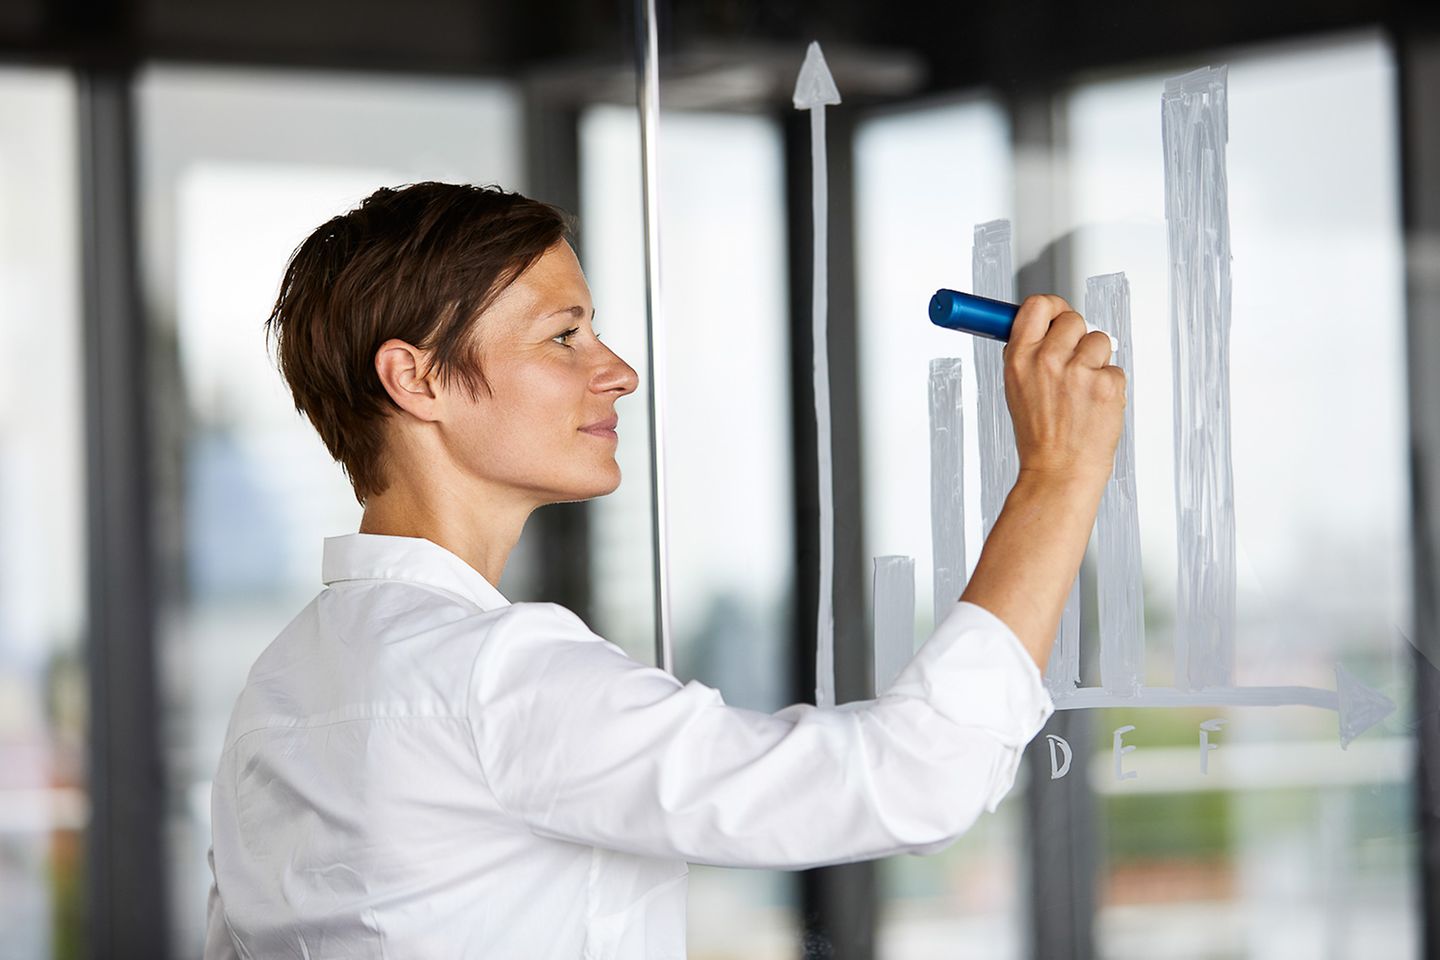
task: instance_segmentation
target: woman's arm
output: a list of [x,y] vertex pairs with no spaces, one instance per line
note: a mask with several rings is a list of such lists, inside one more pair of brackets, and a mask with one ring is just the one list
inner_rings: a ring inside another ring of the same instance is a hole
[[935,848],[953,840],[1010,788],[1023,748],[1054,709],[1040,682],[1065,597],[1078,569],[1122,426],[1126,378],[1109,360],[1109,339],[1102,333],[1086,334],[1083,320],[1059,297],[1032,297],[1022,304],[1005,351],[1005,383],[1020,462],[1019,475],[960,601],[883,697],[830,711],[799,704],[771,715],[728,707],[715,690],[638,664],[588,631],[573,614],[552,605],[520,605],[486,640],[473,672],[471,721],[482,769],[501,804],[539,834],[645,855],[735,866],[798,868]]
[[1052,710],[1035,665],[1007,627],[980,607],[959,602],[890,688],[880,698],[824,710],[801,703],[770,714],[727,706],[717,690],[638,663],[590,632],[572,612],[551,604],[517,604],[487,636],[472,673],[471,726],[483,775],[502,806],[537,834],[639,855],[729,866],[795,869],[906,852],[927,852],[953,841],[1011,788],[1023,748]]
[[203,960],[240,960],[230,933],[229,925],[225,917],[224,906],[221,902],[215,877],[213,846],[207,852],[207,860],[212,877],[212,881],[207,900],[207,913],[206,934],[203,949]]
[[1078,572],[1105,485],[1112,472],[1115,451],[1123,425],[1126,387],[1124,372],[1108,363],[1111,353],[1108,335],[1098,331],[1087,334],[1083,319],[1059,296],[1028,297],[1018,312],[1005,351],[1005,386],[1020,464],[1019,475],[986,542],[962,598],[986,608],[1010,626],[1042,671],[1045,667],[1069,590]]

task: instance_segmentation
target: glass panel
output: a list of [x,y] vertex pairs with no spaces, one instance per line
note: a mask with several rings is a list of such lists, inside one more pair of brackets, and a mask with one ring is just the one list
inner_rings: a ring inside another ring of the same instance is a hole
[[77,957],[85,954],[84,876],[89,797],[86,770],[87,675],[83,646],[87,617],[82,364],[77,193],[76,98],[73,80],[61,71],[0,69],[0,337],[17,352],[0,383],[0,932],[0,952],[15,959]]
[[[793,554],[791,451],[781,142],[777,124],[767,117],[667,111],[660,125],[662,303],[667,324],[670,565],[677,675],[716,686],[730,704],[769,711],[788,704]],[[598,631],[643,661],[654,662],[647,374],[638,123],[634,109],[601,106],[585,112],[581,126],[582,189],[581,257],[594,293],[600,334],[641,373],[641,388],[622,405],[619,460],[625,478],[618,492],[592,503],[592,555]],[[690,880],[690,951],[694,957],[788,957],[798,936],[793,883],[787,875],[693,867]]]
[[313,228],[382,186],[430,179],[490,183],[522,190],[518,105],[512,89],[499,83],[163,68],[148,71],[140,82],[146,279],[157,343],[175,345],[159,365],[176,364],[179,387],[168,428],[178,453],[178,473],[164,478],[180,510],[166,524],[176,532],[179,567],[174,595],[165,606],[161,647],[170,801],[168,816],[177,956],[199,954],[208,888],[209,792],[231,708],[255,657],[319,589],[322,538],[357,530],[360,512],[348,483],[293,404],[268,355],[262,329],[290,252]]
[[[1234,287],[1229,370],[1237,552],[1236,684],[1336,688],[1336,663],[1396,702],[1408,701],[1409,578],[1403,297],[1394,65],[1387,45],[1369,37],[1214,58],[1229,63],[1229,199]],[[1340,751],[1331,711],[1289,707],[1272,709],[1112,710],[1099,715],[1087,769],[1101,806],[1104,861],[1097,932],[1100,956],[1404,957],[1418,955],[1411,773],[1413,742],[1402,710]],[[1147,634],[1147,684],[1173,684],[1177,562],[1172,408],[1173,383],[1160,103],[1164,80],[1178,71],[1083,84],[1067,97],[1074,303],[1080,304],[1086,276],[1125,270],[1131,285],[1135,366],[1131,382]],[[1116,782],[1112,731],[1133,724],[1125,766],[1140,777]],[[1227,723],[1207,738],[1219,746],[1200,770],[1200,723],[1212,717]]]
[[[966,418],[964,468],[967,567],[972,571],[981,549],[980,488],[972,338],[932,326],[925,315],[929,297],[938,288],[971,290],[972,226],[1012,215],[1011,131],[1002,109],[989,99],[971,99],[878,117],[862,124],[857,132],[855,161],[865,534],[869,554],[910,556],[915,560],[915,633],[917,644],[933,631],[933,572],[930,517],[929,364],[933,357],[959,357],[963,360],[962,395]],[[946,851],[932,857],[892,857],[882,867],[877,955],[881,957],[1016,957],[1021,953],[1019,785],[1010,799]]]

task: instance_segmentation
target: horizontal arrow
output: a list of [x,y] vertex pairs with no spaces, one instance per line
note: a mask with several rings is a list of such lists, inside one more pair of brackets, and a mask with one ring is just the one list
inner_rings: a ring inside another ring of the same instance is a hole
[[1340,664],[1336,664],[1337,691],[1305,686],[1249,686],[1206,688],[1197,690],[1183,690],[1171,687],[1144,687],[1134,696],[1124,696],[1112,694],[1100,688],[1081,688],[1051,696],[1056,710],[1092,709],[1109,707],[1164,708],[1245,706],[1306,706],[1337,711],[1341,746],[1346,746],[1362,733],[1388,717],[1395,709],[1394,703],[1382,694],[1365,685]]

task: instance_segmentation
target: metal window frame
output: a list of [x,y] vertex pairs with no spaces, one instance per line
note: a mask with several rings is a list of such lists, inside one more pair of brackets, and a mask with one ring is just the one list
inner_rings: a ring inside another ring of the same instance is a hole
[[1420,837],[1422,952],[1426,958],[1440,958],[1440,33],[1423,38],[1398,32],[1391,37],[1397,52],[1400,113],[1402,184],[1406,251],[1407,348],[1413,559],[1415,702],[1417,749],[1415,777],[1416,819]]
[[79,159],[84,363],[89,612],[87,638],[90,693],[88,772],[91,812],[87,835],[88,944],[90,956],[166,958],[169,954],[168,896],[163,829],[165,795],[156,663],[155,554],[152,532],[151,437],[153,422],[146,405],[148,344],[138,288],[133,73],[127,66],[87,65],[78,69]]

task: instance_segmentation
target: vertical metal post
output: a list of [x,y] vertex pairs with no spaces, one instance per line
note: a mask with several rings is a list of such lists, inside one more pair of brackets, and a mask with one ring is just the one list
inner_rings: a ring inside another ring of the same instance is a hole
[[653,498],[652,527],[655,589],[656,663],[663,670],[674,672],[668,556],[668,499],[665,444],[666,434],[665,413],[667,350],[661,298],[660,272],[658,136],[659,122],[658,25],[654,0],[637,0],[637,27],[638,97],[640,113],[646,278],[647,326],[647,365],[650,389],[651,438],[651,471]]
[[1440,369],[1440,37],[1402,39],[1398,42],[1404,205],[1407,257],[1407,338],[1414,572],[1414,633],[1416,673],[1417,811],[1420,839],[1422,956],[1440,959],[1440,382],[1434,374]]
[[165,807],[155,672],[154,555],[151,536],[149,419],[146,408],[146,330],[138,295],[131,69],[105,66],[82,68],[79,73],[80,173],[87,468],[90,623],[88,645],[91,691],[89,778],[92,802],[88,874],[91,956],[165,958],[169,951],[162,815]]

